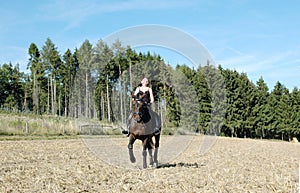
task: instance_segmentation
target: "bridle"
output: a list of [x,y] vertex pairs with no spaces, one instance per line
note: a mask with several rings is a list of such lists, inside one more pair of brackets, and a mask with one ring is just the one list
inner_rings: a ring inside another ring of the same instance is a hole
[[144,113],[145,107],[147,104],[143,99],[145,96],[145,94],[144,94],[139,97],[135,97],[134,95],[133,100],[133,119],[139,123],[140,121],[141,123],[142,118]]

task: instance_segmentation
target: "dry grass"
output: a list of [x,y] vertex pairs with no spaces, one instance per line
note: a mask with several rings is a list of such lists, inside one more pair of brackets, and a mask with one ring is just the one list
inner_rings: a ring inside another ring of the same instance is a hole
[[[131,169],[107,164],[91,146],[86,140],[77,139],[61,140],[7,141],[0,141],[0,192],[206,192],[294,192],[298,192],[298,176],[300,156],[300,144],[277,141],[271,141],[242,139],[218,138],[214,146],[204,155],[199,155],[199,149],[204,138],[203,136],[192,137],[184,151],[174,157],[167,158],[168,151],[163,150],[163,147],[168,145],[168,141],[173,141],[172,137],[162,136],[162,140],[160,156],[171,163],[183,163],[187,166],[197,163],[198,167],[175,167],[141,169]],[[124,148],[126,156],[119,156],[119,160],[130,166],[126,145],[128,139],[124,137],[112,139],[113,142],[117,141],[117,146]],[[109,147],[111,152],[117,150],[100,142],[106,138],[96,138],[94,147],[105,149]],[[135,149],[139,154],[140,143],[135,143]],[[168,154],[173,154],[171,148]],[[136,165],[142,164],[138,162]]]
[[45,116],[32,115],[28,115],[24,116],[11,114],[0,114],[0,134],[5,136],[6,135],[15,135],[30,136],[28,135],[35,136],[42,136],[42,135],[46,136],[69,135],[77,135],[77,124],[75,120],[57,116],[51,116],[43,115]]

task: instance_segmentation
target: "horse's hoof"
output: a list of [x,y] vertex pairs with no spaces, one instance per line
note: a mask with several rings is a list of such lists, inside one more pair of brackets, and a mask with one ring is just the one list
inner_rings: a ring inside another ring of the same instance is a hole
[[136,161],[135,157],[130,157],[130,159],[131,163],[135,163]]
[[151,158],[150,161],[149,165],[152,166],[154,165],[154,162]]

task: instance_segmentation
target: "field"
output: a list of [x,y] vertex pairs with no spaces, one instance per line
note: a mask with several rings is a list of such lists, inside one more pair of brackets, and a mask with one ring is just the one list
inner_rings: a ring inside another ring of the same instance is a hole
[[142,165],[141,160],[141,142],[136,142],[134,146],[137,163],[130,164],[127,149],[127,137],[118,137],[102,137],[71,139],[47,140],[18,140],[14,141],[6,140],[0,141],[0,192],[214,192],[290,192],[298,192],[298,188],[300,153],[300,143],[293,143],[278,141],[274,141],[228,138],[221,137],[210,140],[211,148],[206,147],[207,152],[203,154],[199,153],[204,141],[209,138],[202,136],[162,136],[159,155],[161,167],[157,168],[140,169]]

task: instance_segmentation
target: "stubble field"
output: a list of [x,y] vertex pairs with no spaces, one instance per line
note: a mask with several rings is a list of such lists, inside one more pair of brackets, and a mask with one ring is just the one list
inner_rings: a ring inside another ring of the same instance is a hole
[[199,150],[205,138],[204,136],[162,136],[159,157],[162,168],[156,168],[140,169],[141,164],[141,142],[136,142],[134,146],[137,162],[133,164],[130,163],[127,151],[127,144],[128,138],[124,137],[106,138],[105,137],[56,140],[34,140],[0,141],[0,192],[206,192],[290,192],[298,192],[299,180],[300,143],[294,143],[274,141],[226,138],[218,137],[205,154],[200,154]]

